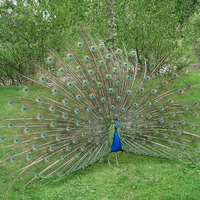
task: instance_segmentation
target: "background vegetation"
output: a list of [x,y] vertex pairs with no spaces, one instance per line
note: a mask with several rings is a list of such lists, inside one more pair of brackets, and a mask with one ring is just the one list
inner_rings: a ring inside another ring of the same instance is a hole
[[50,44],[59,52],[64,51],[64,46],[61,41],[60,35],[70,41],[76,40],[80,31],[83,30],[90,32],[92,36],[102,39],[108,47],[124,47],[137,50],[140,63],[142,63],[141,55],[146,58],[148,62],[158,64],[165,59],[165,66],[181,68],[196,62],[200,59],[199,50],[200,31],[199,0],[164,0],[160,1],[150,0],[85,0],[69,0],[65,1],[61,0],[5,0],[0,3],[0,68],[0,80],[3,85],[10,84],[22,84],[25,80],[18,74],[30,75],[34,75],[35,71],[33,67],[29,65],[30,60],[37,62],[44,63],[44,59],[47,55],[46,45]]

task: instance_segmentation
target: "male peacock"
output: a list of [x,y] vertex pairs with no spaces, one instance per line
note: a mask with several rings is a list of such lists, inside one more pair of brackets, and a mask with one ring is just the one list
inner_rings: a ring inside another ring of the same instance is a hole
[[11,186],[18,180],[23,187],[34,181],[40,181],[48,177],[55,175],[59,177],[70,174],[79,169],[83,169],[97,161],[101,160],[110,153],[122,150],[135,153],[156,157],[194,161],[200,151],[200,136],[197,132],[199,125],[195,124],[199,114],[199,105],[197,101],[185,104],[181,97],[200,85],[193,86],[189,84],[182,88],[176,88],[173,83],[184,71],[174,73],[165,77],[154,78],[161,63],[157,65],[144,63],[144,65],[138,64],[136,51],[128,52],[124,49],[108,50],[103,43],[97,45],[90,35],[83,35],[82,40],[73,48],[66,41],[67,54],[62,58],[56,53],[50,49],[46,66],[50,65],[55,71],[51,72],[44,67],[36,63],[33,64],[37,70],[37,78],[26,77],[30,84],[22,89],[23,95],[12,96],[8,103],[10,110],[19,110],[15,117],[9,117],[5,121],[6,134],[1,136],[2,148],[9,147],[10,151],[6,157],[1,159],[1,163],[14,166],[16,176],[11,182]]

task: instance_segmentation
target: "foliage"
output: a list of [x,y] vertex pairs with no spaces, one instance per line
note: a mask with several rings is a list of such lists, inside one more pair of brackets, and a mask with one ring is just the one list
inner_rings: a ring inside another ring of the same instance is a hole
[[200,16],[199,14],[200,10],[198,10],[192,18],[191,18],[189,26],[185,28],[185,32],[187,38],[187,42],[188,42],[193,45],[190,46],[192,47],[194,52],[195,52],[196,58],[197,56],[199,63],[200,61],[200,36],[199,38],[200,32]]
[[[173,55],[165,63],[169,63],[172,58],[174,62],[177,58],[185,56],[179,41],[185,40],[185,36],[183,31],[190,21],[190,17],[198,10],[198,6],[199,0],[185,0],[184,2],[177,0],[164,1],[144,0],[137,1],[127,0],[86,0],[82,1],[78,0],[59,1],[47,0],[39,0],[35,1],[27,0],[16,0],[14,1],[3,1],[0,5],[0,21],[1,25],[0,32],[0,57],[1,61],[0,68],[0,74],[1,80],[11,79],[13,84],[17,81],[20,85],[24,80],[19,74],[29,75],[35,73],[33,66],[29,66],[29,62],[33,60],[37,62],[44,63],[44,59],[48,54],[46,46],[50,46],[59,52],[64,51],[64,45],[60,37],[69,38],[69,43],[73,40],[77,40],[79,30],[82,29],[90,32],[92,36],[99,38],[103,38],[107,45],[115,48],[123,45],[127,48],[137,50],[139,61],[142,62],[140,55],[145,56],[148,62],[158,64],[169,54],[173,52]],[[183,67],[181,63],[179,67]]]

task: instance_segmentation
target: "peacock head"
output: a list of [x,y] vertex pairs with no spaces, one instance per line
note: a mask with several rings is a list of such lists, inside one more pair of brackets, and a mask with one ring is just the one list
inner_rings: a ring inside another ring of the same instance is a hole
[[120,124],[116,122],[115,125],[115,129],[118,129],[120,126]]

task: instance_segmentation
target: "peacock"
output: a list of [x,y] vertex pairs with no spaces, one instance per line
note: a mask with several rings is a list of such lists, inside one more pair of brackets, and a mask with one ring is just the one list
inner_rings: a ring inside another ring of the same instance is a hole
[[139,155],[176,160],[184,162],[196,162],[200,149],[200,139],[198,119],[200,107],[198,101],[185,103],[184,97],[200,86],[187,83],[183,88],[175,85],[185,71],[170,71],[165,77],[157,74],[163,63],[148,63],[144,57],[142,63],[138,61],[139,57],[137,51],[133,50],[129,52],[124,48],[109,49],[103,42],[93,38],[88,34],[83,34],[80,41],[74,44],[63,39],[67,50],[62,55],[48,47],[48,54],[44,64],[31,61],[30,65],[36,69],[35,76],[22,76],[27,79],[27,84],[22,87],[18,94],[10,96],[7,105],[9,115],[5,117],[2,127],[5,131],[1,137],[1,148],[8,151],[0,161],[3,166],[13,166],[9,189],[18,181],[21,186],[20,190],[29,184],[41,182],[49,177],[57,178],[69,176],[80,169],[84,169],[98,161],[103,161],[104,157],[113,152],[124,151]]

